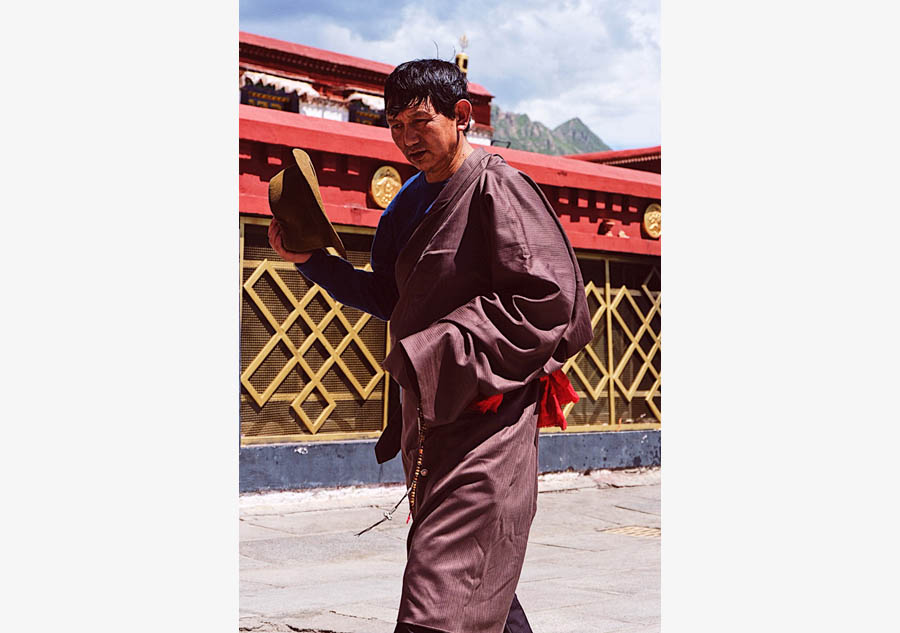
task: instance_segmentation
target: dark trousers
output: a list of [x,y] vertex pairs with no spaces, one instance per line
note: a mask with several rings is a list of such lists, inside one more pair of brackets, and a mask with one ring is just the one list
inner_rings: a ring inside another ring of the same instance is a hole
[[[503,633],[533,633],[523,610],[518,600],[516,595],[514,595]],[[398,623],[393,633],[447,633],[442,631],[427,627],[412,624],[402,623]]]

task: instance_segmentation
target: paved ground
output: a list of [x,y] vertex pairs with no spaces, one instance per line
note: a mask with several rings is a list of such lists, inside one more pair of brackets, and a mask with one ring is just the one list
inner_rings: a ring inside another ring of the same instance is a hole
[[[241,495],[240,507],[240,631],[288,631],[354,633],[393,633],[405,560],[406,519],[408,507],[403,503],[393,519],[358,537],[354,534],[377,520],[404,495],[399,486]],[[541,476],[538,508],[517,593],[535,633],[651,633],[660,631],[660,469],[639,469],[626,471],[593,471],[587,474],[564,473]]]

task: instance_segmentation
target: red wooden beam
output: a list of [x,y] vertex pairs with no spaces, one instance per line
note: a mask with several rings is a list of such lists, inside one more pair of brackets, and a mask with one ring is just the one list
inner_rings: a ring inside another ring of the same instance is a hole
[[577,188],[651,198],[660,198],[661,188],[659,174],[587,162],[559,156],[554,156],[493,146],[488,151],[503,156],[509,164],[523,171],[540,184],[560,187]]
[[[333,223],[375,227],[382,212],[380,208],[369,207],[363,173],[373,161],[393,163],[408,178],[413,172],[385,128],[323,119],[240,104],[239,136],[246,149],[241,150],[241,161],[249,161],[239,176],[239,208],[241,213],[269,216],[266,179],[281,168],[276,163],[293,147],[328,154],[330,159],[322,161],[320,180],[326,211]],[[660,255],[660,242],[642,236],[640,227],[641,215],[646,205],[660,199],[660,175],[566,158],[490,146],[488,151],[502,155],[511,165],[530,175],[544,190],[556,210],[573,246],[584,249],[653,255]],[[254,143],[265,144],[259,149],[254,149]],[[332,171],[324,169],[326,161]]]
[[599,152],[566,155],[565,157],[580,160],[598,163],[607,163],[607,162],[633,158],[661,158],[661,146],[654,146],[654,147],[619,150],[611,150]]
[[[395,162],[406,163],[405,158],[393,142],[387,128],[324,119],[240,104],[239,134],[241,139],[356,156],[368,157]],[[659,199],[661,191],[659,174],[644,172],[572,159],[494,146],[487,151],[501,155],[513,166],[525,172],[539,184],[625,194],[635,196]]]
[[404,156],[392,141],[389,129],[374,126],[324,119],[241,104],[239,108],[239,138],[273,144],[357,156],[406,163]]

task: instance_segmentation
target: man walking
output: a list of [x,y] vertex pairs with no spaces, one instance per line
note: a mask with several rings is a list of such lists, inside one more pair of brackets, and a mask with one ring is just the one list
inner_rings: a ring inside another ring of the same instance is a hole
[[408,555],[395,633],[515,633],[531,631],[515,593],[536,508],[538,425],[565,424],[558,404],[573,391],[559,368],[593,338],[579,267],[557,217],[536,183],[497,156],[471,146],[464,135],[472,112],[464,74],[453,64],[439,60],[418,60],[398,65],[385,82],[386,115],[394,142],[419,173],[408,180],[382,215],[373,241],[370,272],[356,270],[347,260],[323,252],[293,253],[283,248],[281,228],[274,219],[269,230],[270,243],[283,259],[297,263],[301,273],[343,302],[391,323],[391,349],[383,364],[401,387],[402,423],[389,424],[375,448],[380,464],[400,452],[407,480],[412,521],[407,542]]

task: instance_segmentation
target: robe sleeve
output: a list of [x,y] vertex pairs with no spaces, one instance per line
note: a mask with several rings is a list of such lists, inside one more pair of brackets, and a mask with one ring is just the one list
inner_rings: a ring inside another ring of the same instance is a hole
[[340,257],[328,254],[323,250],[316,251],[306,263],[296,265],[299,272],[310,281],[321,286],[337,301],[368,313],[384,321],[388,321],[397,301],[397,292],[393,269],[394,259],[393,251],[395,247],[392,226],[385,212],[380,220],[373,242],[370,260],[372,265],[372,272],[357,269],[348,261]]
[[577,296],[578,281],[573,254],[553,211],[534,183],[519,173],[498,173],[487,169],[480,194],[480,211],[491,249],[483,255],[490,266],[493,292],[473,298],[426,328],[399,340],[383,363],[401,386],[417,393],[426,425],[435,426],[454,422],[473,399],[513,390],[561,367],[569,355],[560,342],[573,317],[575,300],[585,301],[584,296]]

